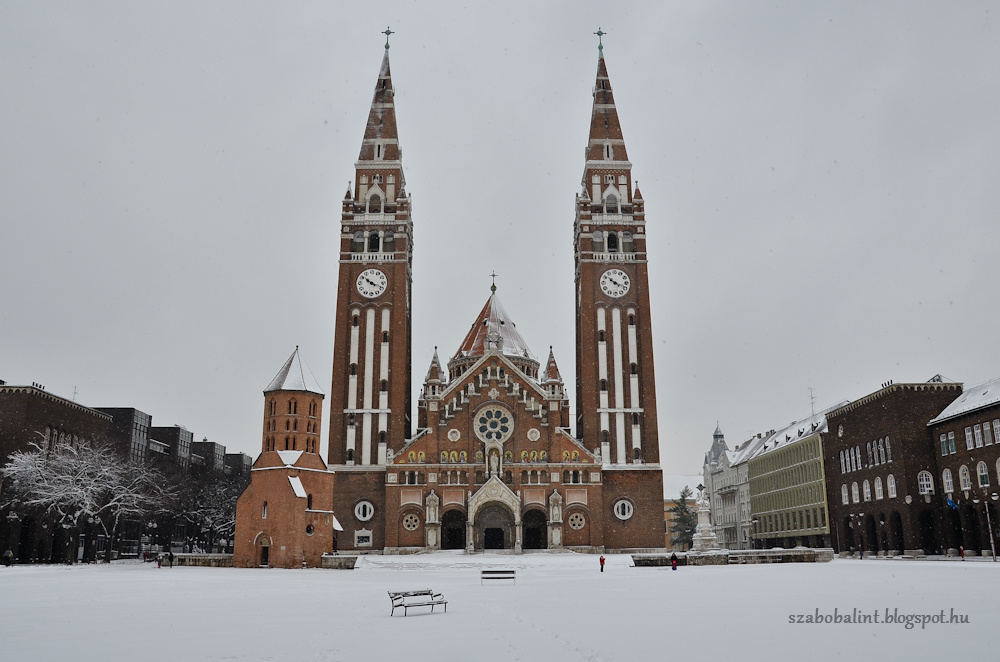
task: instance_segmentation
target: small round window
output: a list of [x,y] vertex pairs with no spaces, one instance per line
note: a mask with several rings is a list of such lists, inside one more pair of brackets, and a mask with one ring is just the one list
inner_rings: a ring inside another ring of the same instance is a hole
[[568,523],[571,529],[578,530],[582,529],[585,525],[585,519],[583,515],[579,513],[572,513],[568,518]]
[[402,522],[404,528],[408,531],[413,531],[417,529],[419,525],[419,519],[416,515],[411,513],[404,516]]
[[308,524],[306,528],[306,534],[310,536],[314,535],[314,528],[312,524]]
[[360,502],[355,506],[354,513],[357,519],[362,522],[368,522],[373,516],[375,510],[373,504],[369,501],[365,500]]
[[628,499],[620,499],[614,503],[613,509],[614,513],[617,518],[624,521],[630,519],[634,513],[634,506]]
[[476,417],[475,430],[480,439],[484,441],[495,441],[502,442],[511,436],[513,426],[512,415],[505,408],[496,405],[486,407],[479,411]]

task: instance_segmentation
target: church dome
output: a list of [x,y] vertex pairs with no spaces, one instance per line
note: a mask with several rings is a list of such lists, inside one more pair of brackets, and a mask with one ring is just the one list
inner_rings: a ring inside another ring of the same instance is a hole
[[459,375],[470,365],[476,362],[489,351],[496,350],[508,357],[532,378],[537,379],[539,364],[502,305],[494,291],[475,320],[456,353],[449,362],[449,372],[452,377]]

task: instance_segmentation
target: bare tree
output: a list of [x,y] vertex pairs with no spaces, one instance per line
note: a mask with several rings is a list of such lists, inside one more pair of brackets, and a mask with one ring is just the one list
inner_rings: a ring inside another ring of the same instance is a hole
[[112,550],[117,542],[121,524],[127,520],[136,520],[161,510],[173,496],[175,489],[169,486],[158,471],[149,465],[124,460],[108,445],[82,443],[78,446],[59,445],[47,452],[35,444],[35,451],[20,451],[12,454],[3,470],[12,499],[22,507],[41,513],[58,523],[76,526],[85,521],[97,524],[107,539],[106,560],[110,562]]

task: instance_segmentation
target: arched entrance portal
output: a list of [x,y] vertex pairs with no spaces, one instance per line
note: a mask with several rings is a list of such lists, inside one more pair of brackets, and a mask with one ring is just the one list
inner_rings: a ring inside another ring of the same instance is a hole
[[466,515],[458,510],[449,510],[442,516],[442,549],[448,550],[453,549],[465,549]]
[[524,514],[522,519],[523,535],[523,549],[547,549],[547,539],[546,530],[547,522],[545,514],[538,510],[531,510]]
[[513,518],[507,509],[500,505],[490,505],[481,509],[476,517],[475,531],[476,535],[476,547],[488,550],[512,549],[514,545],[515,535]]
[[259,534],[258,538],[255,542],[255,546],[257,550],[258,565],[261,567],[269,567],[269,555],[270,541],[267,535]]

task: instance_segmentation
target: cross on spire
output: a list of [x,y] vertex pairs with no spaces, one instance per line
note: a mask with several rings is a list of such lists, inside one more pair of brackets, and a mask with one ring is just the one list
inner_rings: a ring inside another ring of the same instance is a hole
[[387,30],[381,33],[386,35],[386,39],[385,48],[387,51],[390,47],[389,42],[389,36],[394,33],[387,25]]
[[490,275],[492,279],[491,292],[495,293],[496,291],[495,279],[497,275],[494,270]]
[[603,56],[603,50],[602,37],[607,34],[599,27],[598,31],[592,34],[599,36],[599,54]]

